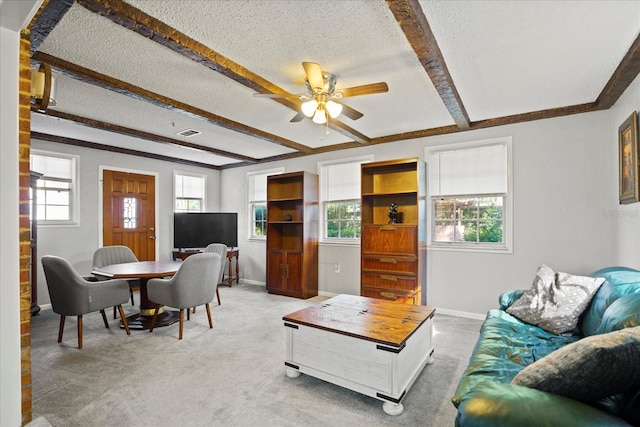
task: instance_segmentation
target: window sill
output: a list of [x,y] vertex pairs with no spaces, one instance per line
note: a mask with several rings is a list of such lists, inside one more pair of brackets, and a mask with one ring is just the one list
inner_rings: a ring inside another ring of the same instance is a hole
[[510,247],[506,246],[489,247],[485,246],[467,245],[431,244],[427,246],[427,250],[433,251],[466,252],[486,253],[501,254],[512,254],[514,250]]
[[359,247],[361,242],[360,243],[360,239],[348,240],[337,240],[339,239],[331,240],[327,239],[325,240],[321,240],[317,243],[322,246],[332,246],[355,247]]

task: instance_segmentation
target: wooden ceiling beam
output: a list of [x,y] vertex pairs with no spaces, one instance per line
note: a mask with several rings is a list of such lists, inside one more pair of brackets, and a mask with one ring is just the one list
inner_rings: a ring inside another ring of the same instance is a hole
[[639,34],[598,97],[595,103],[599,109],[607,109],[614,105],[617,100],[633,81],[640,72],[640,34]]
[[31,21],[28,27],[30,31],[30,54],[32,55],[37,51],[39,47],[49,34],[62,19],[73,4],[74,0],[49,0],[43,4]]
[[427,73],[437,91],[456,124],[460,129],[465,130],[470,128],[471,122],[449,72],[435,37],[431,30],[423,11],[418,0],[386,0],[387,5],[392,12],[423,67]]
[[106,145],[104,144],[85,141],[61,136],[42,133],[31,131],[31,138],[46,141],[63,144],[87,148],[99,150],[119,153],[165,161],[175,163],[211,169],[220,170],[220,167],[209,164],[178,158],[130,149]]
[[[248,69],[175,29],[163,22],[120,0],[78,0],[78,3],[92,12],[96,13],[167,48],[207,67],[259,93],[290,94],[284,89],[272,83]],[[337,120],[329,120],[328,126],[337,132],[362,144],[369,144],[369,138],[356,130]],[[297,112],[300,112],[301,100],[294,98],[271,98],[275,101]]]
[[258,159],[202,145],[158,135],[97,120],[49,109],[44,113],[32,107],[32,112],[73,122],[91,128],[119,134],[130,137],[137,138],[153,142],[167,144],[184,147],[210,153],[216,155],[243,161],[249,164],[257,163]]
[[150,103],[156,106],[178,112],[197,119],[206,121],[212,124],[256,138],[309,154],[312,152],[312,148],[267,132],[254,128],[209,112],[122,81],[88,69],[42,52],[36,52],[33,56],[34,60],[47,63],[52,67],[56,68],[59,72],[72,78],[127,96]]

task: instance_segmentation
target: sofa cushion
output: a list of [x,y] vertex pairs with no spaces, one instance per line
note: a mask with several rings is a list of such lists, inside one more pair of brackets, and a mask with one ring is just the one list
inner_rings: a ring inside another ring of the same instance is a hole
[[502,384],[489,381],[483,381],[461,399],[455,423],[456,427],[495,427],[504,426],[531,427],[548,426],[581,427],[624,426],[629,427],[628,423],[615,416],[578,401],[561,396],[530,388],[511,384]]
[[632,327],[608,333],[587,337],[557,350],[540,360],[526,367],[513,378],[512,384],[521,385],[534,388],[586,402],[592,402],[609,396],[640,388],[640,327]]
[[479,383],[485,381],[504,383],[510,383],[514,376],[527,365],[531,364],[558,349],[577,340],[578,336],[568,336],[556,335],[536,326],[525,323],[504,311],[495,309],[488,312],[480,331],[480,335],[467,366],[462,376],[452,399],[453,405],[458,406],[461,398]]
[[576,330],[580,316],[586,308],[594,295],[605,279],[600,277],[595,278],[591,277],[577,276],[562,272],[555,274],[552,269],[543,264],[538,270],[530,290],[525,291],[523,295],[508,308],[507,312],[526,322],[540,327],[555,334],[572,332]]
[[608,307],[603,316],[599,326],[595,333],[598,334],[606,333],[630,327],[640,326],[640,293],[626,295],[617,299]]
[[609,306],[618,299],[631,294],[640,294],[640,271],[625,267],[610,267],[593,272],[591,277],[601,277],[606,280],[593,298],[589,307],[585,312],[584,317],[580,325],[583,334],[587,336],[595,334],[600,326],[604,315]]

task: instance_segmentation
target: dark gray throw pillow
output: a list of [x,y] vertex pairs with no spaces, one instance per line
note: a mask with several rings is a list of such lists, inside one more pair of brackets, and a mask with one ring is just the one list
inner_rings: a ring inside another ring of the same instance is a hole
[[526,367],[513,378],[512,383],[549,392],[589,403],[612,395],[629,391],[640,387],[640,326],[584,338],[555,351]]

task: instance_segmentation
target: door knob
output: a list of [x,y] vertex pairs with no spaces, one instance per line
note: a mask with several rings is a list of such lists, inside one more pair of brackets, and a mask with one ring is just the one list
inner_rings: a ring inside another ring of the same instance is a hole
[[150,236],[148,237],[152,240],[155,240],[156,238],[156,236]]

